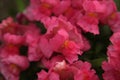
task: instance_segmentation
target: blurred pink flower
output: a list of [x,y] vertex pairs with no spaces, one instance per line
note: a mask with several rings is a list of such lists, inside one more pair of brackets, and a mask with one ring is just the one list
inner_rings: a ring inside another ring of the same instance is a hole
[[57,62],[56,65],[54,65],[51,69],[50,68],[48,72],[45,72],[43,69],[42,71],[38,73],[38,80],[52,80],[50,79],[55,80],[69,80],[67,79],[74,80],[99,80],[97,76],[96,77],[95,72],[92,68],[91,70],[91,65],[87,62],[78,61],[72,64],[68,64],[64,61],[60,62]]
[[82,34],[77,31],[76,27],[66,20],[67,19],[63,17],[65,16],[59,16],[58,18],[56,17],[48,18],[44,21],[43,22],[47,29],[47,31],[45,35],[44,34],[44,38],[41,37],[40,42],[40,46],[43,53],[47,58],[51,58],[49,57],[52,56],[53,52],[57,52],[63,54],[61,55],[65,56],[66,60],[71,63],[77,60],[78,60],[78,54],[81,55],[83,51],[85,51],[89,49],[90,47],[89,43],[86,38],[82,36]]
[[109,17],[108,24],[113,32],[120,32],[120,27],[119,29],[120,21],[120,12],[116,12],[112,13]]
[[29,62],[27,58],[27,57],[17,55],[13,55],[6,58],[2,59],[1,58],[0,65],[0,70],[1,74],[5,77],[6,80],[19,80],[20,74],[20,72],[28,68],[29,66]]
[[23,36],[19,35],[9,34],[11,33],[8,33],[4,34],[3,38],[5,43],[18,45],[19,43],[19,45],[24,43],[24,39],[25,40]]
[[92,13],[87,14],[89,15],[85,15],[78,20],[77,24],[86,32],[90,32],[96,35],[97,34],[99,34],[99,30],[98,26],[99,22],[97,16],[96,18],[96,14]]
[[103,71],[104,69],[103,78],[105,80],[119,80],[120,78],[120,74],[119,76],[120,72],[120,71],[116,70],[110,63],[104,62],[102,64]]
[[109,45],[107,53],[108,57],[108,61],[107,62],[105,61],[103,62],[102,67],[104,71],[103,76],[104,80],[119,80],[120,78],[120,74],[119,76],[120,72],[120,63],[119,65],[120,57],[120,35],[119,37],[120,33],[119,32],[115,32],[111,37],[110,40],[112,44],[110,45]]

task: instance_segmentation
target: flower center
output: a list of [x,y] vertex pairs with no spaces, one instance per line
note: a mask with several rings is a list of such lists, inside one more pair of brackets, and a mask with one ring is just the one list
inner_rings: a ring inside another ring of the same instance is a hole
[[93,17],[97,17],[97,14],[91,12],[87,14],[89,15],[87,16]]
[[110,19],[114,19],[116,17],[116,13],[112,13],[109,17]]
[[52,8],[52,5],[51,5],[47,3],[42,3],[41,6],[43,6],[43,7],[48,9]]

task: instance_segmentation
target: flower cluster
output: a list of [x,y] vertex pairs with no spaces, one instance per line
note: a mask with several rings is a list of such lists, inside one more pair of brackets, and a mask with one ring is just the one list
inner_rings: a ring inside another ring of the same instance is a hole
[[65,61],[61,61],[63,62],[57,62],[54,66],[49,69],[48,73],[43,70],[39,73],[38,74],[38,80],[99,80],[97,76],[95,74],[94,76],[95,72],[94,70],[90,70],[91,66],[88,62],[77,61],[77,62],[70,64],[66,64]]
[[107,53],[108,57],[108,62],[104,61],[102,66],[105,71],[103,74],[104,80],[119,80],[120,78],[120,74],[119,76],[120,72],[120,66],[119,62],[120,58],[120,46],[119,48],[120,44],[120,38],[119,40],[120,36],[120,32],[115,32],[110,39],[110,40],[112,44],[110,45],[109,45]]
[[[114,30],[115,31],[118,26],[117,24],[120,22],[116,22],[115,16],[120,15],[117,13],[117,9],[115,4],[113,0],[82,0],[51,0],[53,1],[47,0],[35,0],[37,1],[31,0],[31,4],[28,7],[24,13],[25,13],[27,17],[31,20],[34,20],[43,21],[50,17],[57,16],[55,17],[62,15],[66,17],[68,21],[74,25],[79,27],[80,28],[85,32],[89,32],[95,34],[99,34],[98,24],[100,23],[107,24],[111,25],[112,30]],[[116,26],[112,26],[115,24],[116,24]]]
[[[25,70],[29,68],[30,64],[30,62],[38,62],[39,66],[41,69],[36,75],[38,76],[38,80],[99,80],[99,79],[94,69],[91,69],[91,64],[88,62],[83,62],[83,61],[79,59],[78,55],[81,56],[85,53],[84,52],[89,50],[91,46],[89,41],[85,36],[84,34],[88,32],[93,34],[94,35],[100,35],[99,28],[98,24],[109,25],[112,32],[113,32],[113,36],[110,39],[110,40],[112,44],[108,47],[108,51],[107,53],[108,57],[108,61],[103,62],[102,67],[104,71],[103,76],[104,80],[119,80],[120,78],[120,66],[119,62],[120,58],[120,46],[120,27],[119,29],[120,23],[120,14],[117,10],[116,6],[113,0],[30,0],[30,4],[25,10],[23,13],[17,15],[16,20],[14,22],[13,18],[9,17],[1,22],[0,27],[0,43],[1,41],[0,48],[0,72],[4,77],[7,80],[19,80],[20,78],[20,73]],[[45,68],[43,69],[42,68],[43,66]],[[47,69],[47,71],[43,70]]]

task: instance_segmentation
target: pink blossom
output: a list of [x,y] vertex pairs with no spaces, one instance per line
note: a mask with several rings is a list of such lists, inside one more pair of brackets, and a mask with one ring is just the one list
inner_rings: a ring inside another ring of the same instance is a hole
[[[65,80],[69,79],[74,80],[99,80],[97,76],[95,75],[95,71],[89,68],[91,68],[91,67],[89,63],[87,62],[78,61],[78,62],[72,64],[68,64],[64,61],[60,62],[57,62],[55,66],[54,66],[47,72],[46,72],[42,70],[42,71],[38,73],[38,80],[51,80],[51,76],[53,79],[54,80],[54,79],[59,80]],[[80,65],[78,68],[77,65]]]
[[[74,25],[76,25],[80,18],[82,18],[83,14],[82,15],[82,11],[78,10],[73,10],[75,11],[71,11],[72,15],[72,17],[70,14],[70,18],[68,18],[70,22]],[[67,17],[66,14],[65,16]]]
[[[40,20],[46,18],[51,15],[51,10],[45,6],[44,5],[42,6],[33,6],[31,5],[27,8],[26,9],[24,12],[24,13],[28,19],[32,21],[35,20]],[[49,5],[48,4],[48,6],[49,6]],[[33,14],[33,12],[34,12],[34,13]]]
[[49,16],[51,16],[52,12],[54,6],[58,5],[60,2],[59,0],[51,0],[53,1],[49,0],[35,0],[37,1],[31,0],[31,2],[30,6],[27,6],[29,7],[25,10],[24,14],[31,20],[39,20],[44,19]]
[[[91,69],[91,64],[87,62],[85,62],[79,61],[78,55],[82,56],[82,54],[86,51],[90,49],[90,44],[86,37],[82,34],[87,32],[92,33],[95,35],[99,35],[99,24],[107,24],[109,25],[111,30],[114,32],[110,39],[111,43],[108,47],[107,56],[108,61],[107,62],[103,62],[102,67],[104,71],[103,76],[104,80],[119,80],[120,78],[120,43],[120,31],[119,27],[120,23],[120,14],[117,10],[114,0],[30,0],[30,4],[23,13],[24,18],[30,23],[26,24],[27,25],[22,24],[22,18],[18,18],[18,22],[16,22],[10,17],[9,17],[1,22],[0,27],[0,41],[1,39],[2,43],[0,46],[0,73],[4,76],[6,80],[19,80],[20,74],[20,73],[28,68],[30,64],[29,62],[36,61],[34,62],[39,61],[41,66],[47,69],[49,71],[45,71],[42,69],[38,74],[37,72],[38,78],[38,80],[99,80],[99,79],[94,69]],[[28,48],[25,53],[27,54],[23,56],[21,50],[20,50],[22,46],[26,46]],[[43,26],[46,30],[46,33],[42,34],[42,29],[38,28],[39,27]],[[34,24],[37,22],[36,21],[41,23],[44,25],[40,25]]]
[[7,32],[10,33],[16,33],[17,31],[17,23],[14,22],[13,18],[9,17],[7,19],[3,20],[1,24],[0,25],[0,29],[2,33],[3,34]]
[[113,46],[115,46],[115,47],[118,51],[120,47],[120,32],[117,32],[113,34],[110,38],[110,40]]
[[11,55],[16,55],[17,54],[18,56],[19,52],[18,46],[17,46],[10,44],[5,44],[7,45],[2,45],[4,46],[0,47],[0,58],[5,58]]
[[20,67],[18,68],[21,68],[21,70],[23,70],[27,69],[29,65],[29,61],[28,61],[27,57],[22,56],[18,55],[11,55],[13,56],[8,56],[8,57],[1,60],[2,61],[5,63],[10,64],[11,64],[11,63],[16,65]]
[[[51,40],[50,38],[50,42],[49,42],[51,46],[54,51],[58,51],[60,49],[60,45],[61,47],[64,43],[66,39],[67,40],[69,35],[68,34],[64,29],[62,29],[58,30],[58,32]],[[57,45],[56,46],[56,44],[57,44]]]
[[103,74],[103,79],[106,80],[119,80],[120,78],[120,74],[119,76],[120,72],[120,71],[116,70],[110,63],[104,62],[103,61],[102,67],[105,72]]
[[117,11],[117,9],[114,1],[112,0],[106,0],[98,1],[88,0],[90,1],[87,0],[83,2],[83,7],[87,14],[88,13],[95,13],[93,14],[97,15],[98,19],[99,17],[100,22],[105,23],[103,24],[107,24],[108,19],[111,14]]
[[104,80],[110,80],[108,79],[115,80],[119,80],[120,78],[120,76],[118,75],[120,72],[120,63],[119,65],[120,57],[120,46],[119,48],[120,44],[119,42],[120,42],[119,36],[120,34],[119,32],[115,32],[117,33],[114,33],[110,39],[110,40],[112,44],[110,45],[109,45],[107,53],[108,57],[108,62],[103,62],[102,66],[104,71],[105,71],[103,74],[103,76]]
[[41,50],[41,51],[45,57],[50,58],[53,52],[53,51],[50,45],[49,44],[48,40],[46,38],[42,37],[40,40],[40,44],[39,42],[40,45],[39,46]]
[[28,68],[29,66],[29,62],[27,58],[27,57],[22,56],[18,55],[11,55],[5,58],[1,59],[0,64],[0,70],[1,74],[5,77],[6,80],[19,80],[19,78],[20,72]]
[[72,6],[72,7],[80,9],[84,7],[82,7],[84,0],[71,0]]
[[109,16],[108,23],[110,27],[113,32],[119,32],[120,30],[119,26],[120,24],[120,13],[119,12],[115,12],[113,13]]
[[1,24],[0,25],[0,29],[2,29],[6,27],[10,24],[13,23],[13,18],[9,17],[7,19],[3,20]]
[[61,61],[65,60],[64,56],[63,56],[58,53],[55,53],[59,55],[55,56],[53,55],[51,59],[46,59],[48,58],[43,57],[41,60],[42,63],[45,68],[49,69],[55,65],[57,61],[58,62],[63,62]]
[[82,17],[81,17],[77,23],[85,32],[90,32],[96,35],[97,34],[99,34],[99,30],[98,25],[99,21],[98,23],[98,18],[96,17],[94,13],[89,13],[91,14],[86,15]]
[[[1,39],[2,39],[5,33],[6,34],[7,33],[8,34],[21,36],[22,37],[26,29],[24,29],[28,26],[25,25],[19,24],[12,19],[14,18],[9,17],[8,18],[2,21],[0,25],[0,29],[1,33],[0,31],[1,37],[0,35]],[[31,25],[27,25],[29,26]]]
[[6,43],[13,44],[17,44],[15,45],[19,44],[23,44],[24,42],[24,37],[19,35],[14,35],[9,33],[5,33],[7,34],[4,34],[3,38]]
[[110,15],[111,17],[111,14],[115,13],[117,10],[116,4],[115,4],[114,0],[104,0],[100,2],[102,4],[106,6],[106,9],[104,13],[99,15],[100,21],[101,22],[104,24],[107,24],[107,20],[108,22]]
[[78,55],[76,54],[80,54],[80,56],[82,52],[80,52],[80,49],[78,45],[72,41],[68,41],[70,40],[66,41],[65,42],[63,46],[63,49],[61,50],[64,56],[66,57],[67,61],[71,63],[78,60]]
[[[61,16],[58,18],[53,17],[52,19],[48,19],[48,21],[44,22],[42,22],[46,25],[47,31],[46,35],[51,36],[49,37],[53,37],[57,34],[61,34],[60,35],[66,36],[65,40],[69,38],[71,40],[76,42],[74,43],[76,43],[81,47],[79,48],[83,48],[84,47],[84,43],[83,45],[84,41],[88,41],[87,40],[83,40],[83,37],[81,33],[79,32],[78,31],[75,27],[74,25],[73,25],[69,22],[64,19],[65,18]],[[54,23],[55,21],[56,23],[57,24]],[[52,25],[53,23],[53,27]],[[62,34],[61,32],[62,30]]]
[[20,72],[28,68],[29,66],[29,62],[27,58],[28,57],[22,56],[20,55],[19,50],[19,46],[18,46],[11,44],[4,44],[1,46],[0,53],[0,70],[1,74],[5,77],[6,80],[19,80],[19,78]]
[[[50,18],[52,19],[49,18],[45,21],[42,22],[46,25],[47,30],[47,34],[46,32],[44,39],[45,37],[44,41],[46,42],[43,42],[43,38],[41,38],[42,42],[40,40],[41,51],[42,49],[43,54],[49,58],[53,53],[54,51],[60,53],[64,55],[67,60],[71,63],[74,61],[78,60],[78,55],[77,57],[78,53],[80,56],[82,53],[82,51],[87,50],[90,48],[89,43],[77,30],[74,25],[73,25],[69,22],[62,16],[58,17],[59,18],[55,17]],[[85,48],[84,42],[85,40],[86,46]]]
[[119,41],[120,43],[119,37],[120,33],[118,32],[116,33],[114,33],[112,37],[110,39],[112,43],[113,44],[108,47],[108,53],[107,51],[108,57],[108,62],[117,70],[119,70],[120,68],[119,59],[120,61],[120,46],[119,48],[120,44]]
[[83,7],[86,12],[100,13],[104,13],[106,10],[106,5],[103,3],[102,5],[102,1],[93,0],[95,1],[91,0],[87,1],[89,0],[85,0],[83,3]]
[[83,42],[84,43],[82,49],[84,51],[88,51],[91,47],[89,41],[84,37],[86,36],[82,36]]
[[19,80],[19,76],[20,72],[19,68],[15,65],[13,64],[10,65],[3,63],[0,62],[0,71],[2,75],[3,75],[6,80]]
[[59,0],[51,0],[53,1],[49,0],[37,0],[33,1],[35,0],[30,0],[31,5],[38,6],[38,5],[46,3],[51,5],[55,5],[59,3],[61,1]]
[[59,15],[64,13],[66,11],[68,11],[66,10],[70,7],[71,3],[71,0],[62,0],[64,1],[60,1],[60,3],[53,8],[53,12],[55,15]]
[[39,61],[43,55],[43,53],[42,53],[40,48],[39,50],[39,47],[37,43],[35,43],[37,44],[33,46],[29,46],[28,51],[28,57],[29,61]]
[[[28,59],[31,61],[36,61],[40,60],[40,59],[42,56],[43,55],[39,46],[39,41],[41,36],[40,31],[40,29],[35,26],[37,25],[33,24],[28,24],[30,25],[27,25],[24,31],[24,35],[23,35],[25,39],[24,43],[25,41],[25,44],[23,45],[28,46],[28,51],[27,56],[28,54]],[[34,30],[34,35],[33,33]]]
[[60,80],[59,77],[59,75],[53,72],[52,71],[50,75],[48,75],[48,73],[43,70],[39,73],[38,74],[38,80]]

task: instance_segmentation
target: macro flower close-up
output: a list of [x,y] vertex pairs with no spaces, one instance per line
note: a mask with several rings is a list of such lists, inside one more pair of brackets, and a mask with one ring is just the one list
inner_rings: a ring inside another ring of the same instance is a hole
[[0,7],[1,11],[0,16],[0,80],[120,80],[120,11],[120,0],[10,0],[0,0]]

